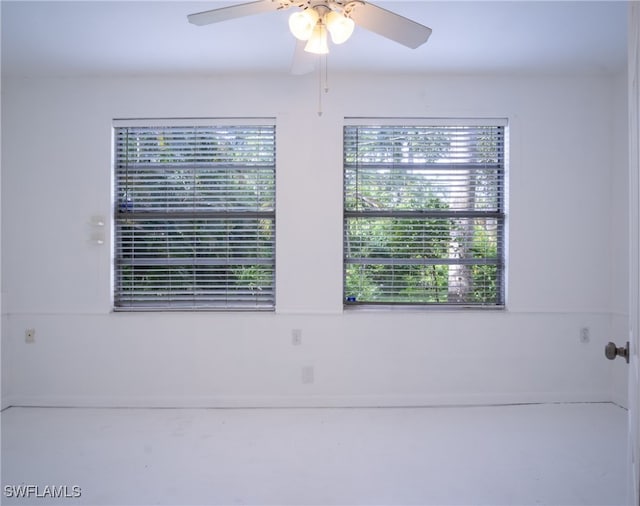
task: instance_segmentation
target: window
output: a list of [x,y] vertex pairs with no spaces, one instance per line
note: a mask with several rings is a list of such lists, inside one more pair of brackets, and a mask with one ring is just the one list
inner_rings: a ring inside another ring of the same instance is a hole
[[356,119],[357,124],[348,124],[344,129],[344,306],[371,305],[411,305],[500,307],[504,305],[505,235],[505,121],[436,121],[432,124],[417,125],[374,120],[368,124]]
[[274,308],[275,156],[275,128],[273,121],[251,120],[246,124],[190,123],[176,126],[176,122],[148,121],[142,126],[129,126],[126,121],[116,122],[114,130],[114,309],[119,310],[180,310],[187,309],[268,310]]

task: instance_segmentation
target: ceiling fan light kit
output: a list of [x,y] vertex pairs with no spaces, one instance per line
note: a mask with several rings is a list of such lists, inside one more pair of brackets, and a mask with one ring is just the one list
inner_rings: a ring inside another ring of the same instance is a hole
[[306,9],[302,11],[294,12],[289,18],[289,27],[292,34],[299,40],[309,40],[315,27],[319,20],[318,12],[314,9]]
[[341,44],[347,41],[351,36],[355,27],[354,21],[350,18],[335,11],[330,11],[325,16],[325,23],[330,34],[332,42],[335,44]]
[[414,49],[426,42],[431,33],[431,29],[417,22],[362,0],[258,0],[252,2],[234,5],[188,15],[189,22],[196,25],[204,25],[271,11],[287,9],[291,7],[297,7],[303,10],[293,13],[289,18],[289,27],[292,34],[299,40],[308,41],[304,51],[320,54],[328,54],[327,32],[334,44],[340,44],[349,39],[356,25],[401,44]]
[[[328,34],[334,44],[342,44],[350,38],[356,24],[362,28],[413,49],[425,43],[431,34],[432,29],[417,22],[362,0],[258,0],[251,2],[229,6],[188,15],[188,22],[200,26],[252,15],[295,7],[301,9],[290,16],[288,22],[290,31],[297,40],[291,72],[298,75],[309,72],[314,68],[305,62],[304,53],[311,53],[323,56],[329,53]],[[326,61],[324,56],[324,70],[319,70],[318,116],[322,116],[322,83],[324,74],[324,93],[328,92]]]
[[346,42],[353,33],[355,25],[354,21],[341,13],[331,9],[324,5],[317,5],[294,13],[289,18],[289,27],[292,34],[299,40],[308,41],[304,50],[310,53],[317,54],[327,54],[329,51],[327,40],[327,32],[328,32],[334,44],[340,44]]
[[307,52],[320,55],[324,55],[329,53],[329,50],[327,40],[327,29],[323,23],[319,22],[313,29],[312,33],[305,46],[304,50]]

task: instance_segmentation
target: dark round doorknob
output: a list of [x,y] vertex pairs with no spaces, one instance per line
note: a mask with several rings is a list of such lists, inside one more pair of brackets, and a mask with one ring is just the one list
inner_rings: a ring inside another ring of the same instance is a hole
[[617,348],[615,344],[616,343],[610,342],[605,346],[605,356],[610,360],[614,360],[617,356]]
[[625,347],[617,347],[615,343],[609,342],[605,347],[605,355],[607,359],[614,360],[618,356],[625,358],[626,362],[629,363],[629,343],[627,342]]

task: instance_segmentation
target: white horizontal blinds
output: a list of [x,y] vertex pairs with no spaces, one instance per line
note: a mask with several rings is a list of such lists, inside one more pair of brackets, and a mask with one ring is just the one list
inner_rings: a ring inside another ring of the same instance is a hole
[[272,309],[274,305],[275,155],[275,127],[271,125],[238,125],[213,126],[124,126],[115,128],[115,253],[114,302],[116,309]]
[[503,125],[457,124],[445,124],[416,126],[396,125],[349,125],[344,128],[344,216],[345,304],[425,304],[497,306],[504,304],[504,232],[505,130]]

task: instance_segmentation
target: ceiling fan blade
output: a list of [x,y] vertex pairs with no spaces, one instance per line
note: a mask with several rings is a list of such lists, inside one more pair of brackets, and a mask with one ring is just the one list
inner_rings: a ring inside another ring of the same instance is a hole
[[192,14],[188,15],[188,21],[193,24],[200,26],[236,18],[253,15],[276,10],[281,7],[279,2],[272,0],[258,0],[252,2],[224,7]]
[[294,75],[302,75],[310,73],[314,71],[317,59],[310,53],[303,51],[307,42],[306,41],[296,40],[296,44],[295,48],[290,72]]
[[432,31],[430,28],[400,15],[369,3],[362,3],[358,2],[353,7],[348,14],[358,26],[375,33],[413,49],[418,47],[427,41]]

